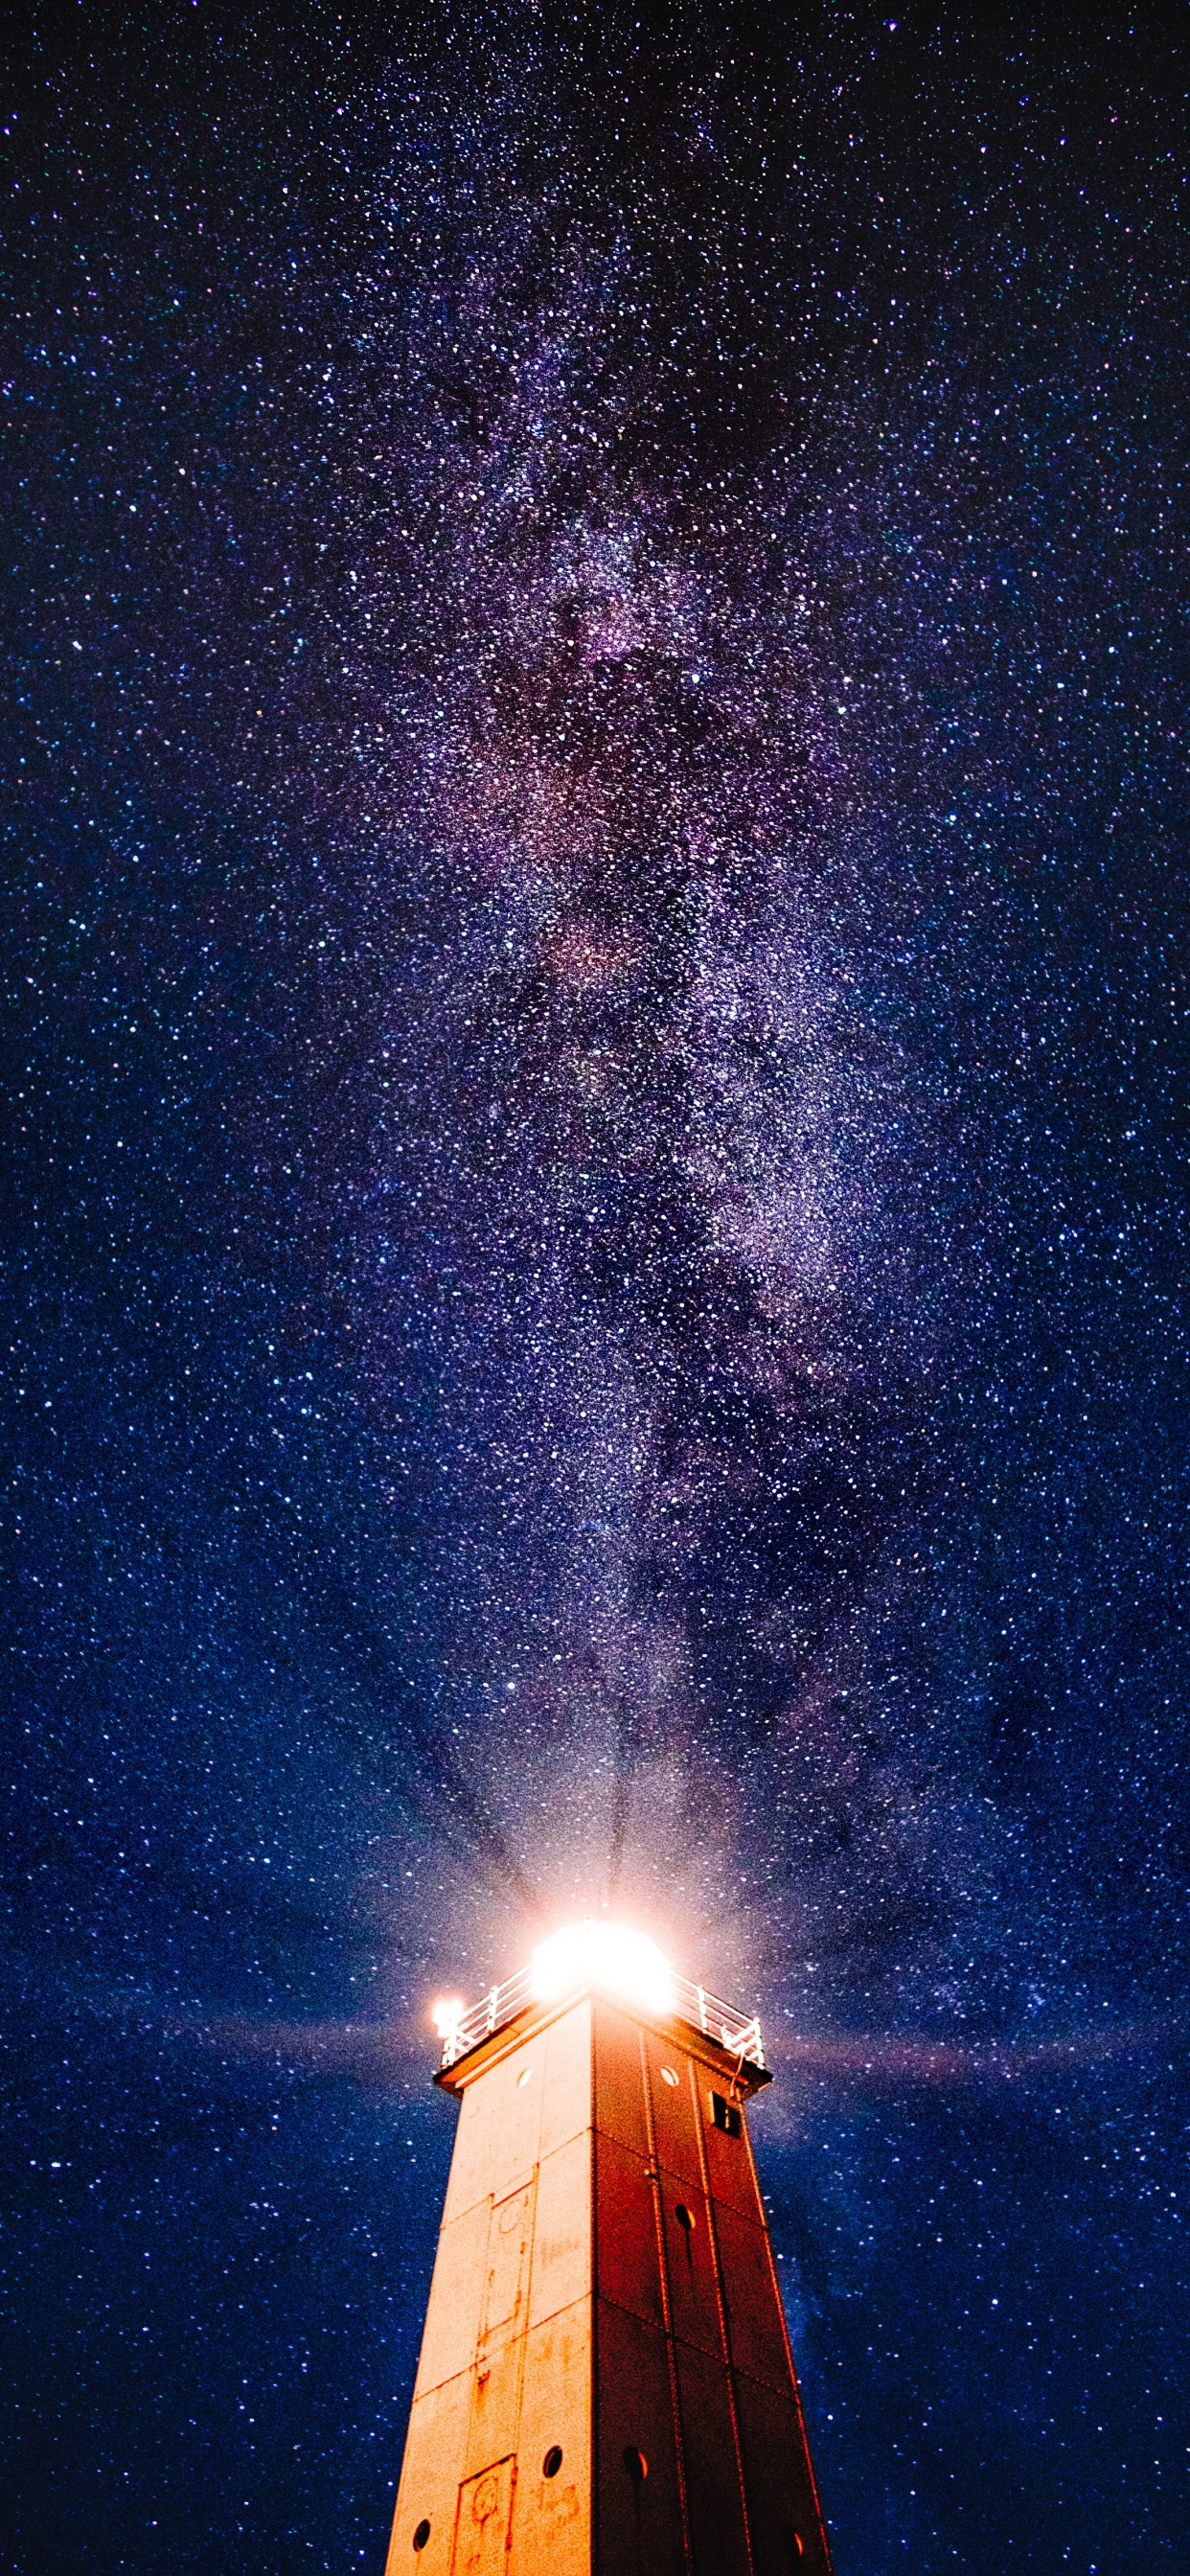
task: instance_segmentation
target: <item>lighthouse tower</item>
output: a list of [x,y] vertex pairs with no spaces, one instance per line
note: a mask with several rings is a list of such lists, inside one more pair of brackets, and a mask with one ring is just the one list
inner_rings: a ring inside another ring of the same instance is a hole
[[829,2557],[747,2128],[745,2103],[767,2081],[759,2024],[677,1977],[645,1937],[605,1922],[576,1926],[541,1945],[530,1967],[470,2010],[446,2012],[439,2084],[459,2098],[460,2118],[432,2282],[386,2576],[792,2576],[829,2576]]

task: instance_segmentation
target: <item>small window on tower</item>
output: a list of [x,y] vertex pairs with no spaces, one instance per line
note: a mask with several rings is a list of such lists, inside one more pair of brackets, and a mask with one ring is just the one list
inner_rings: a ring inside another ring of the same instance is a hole
[[418,2524],[413,2534],[413,2550],[418,2553],[422,2552],[427,2545],[431,2534],[431,2525],[428,2518],[423,2518]]
[[729,2101],[718,2092],[712,2091],[710,2095],[712,2122],[716,2129],[733,2138],[742,2136],[742,2115],[738,2105]]

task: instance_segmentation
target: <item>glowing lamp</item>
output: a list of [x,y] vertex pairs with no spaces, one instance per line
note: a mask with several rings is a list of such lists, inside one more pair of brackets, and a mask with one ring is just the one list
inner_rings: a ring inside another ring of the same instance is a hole
[[438,2037],[445,2043],[455,2035],[466,2014],[467,2008],[465,2001],[457,1997],[443,1997],[436,2000],[431,2009],[432,2025]]
[[672,1973],[666,1957],[649,1937],[619,1924],[588,1920],[562,1929],[540,1944],[533,1954],[530,1973],[534,1999],[549,2004],[590,1985],[660,2018],[669,2018],[675,2009]]

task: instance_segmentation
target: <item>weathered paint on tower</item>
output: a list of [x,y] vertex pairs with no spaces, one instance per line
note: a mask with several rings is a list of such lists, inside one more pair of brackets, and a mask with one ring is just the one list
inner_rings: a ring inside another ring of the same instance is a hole
[[768,2077],[710,2035],[591,1990],[544,2007],[530,2002],[445,2068],[438,2080],[461,2098],[461,2114],[433,2278],[386,2576],[791,2576],[829,2576],[829,2561],[766,2226],[748,2140],[743,2102]]

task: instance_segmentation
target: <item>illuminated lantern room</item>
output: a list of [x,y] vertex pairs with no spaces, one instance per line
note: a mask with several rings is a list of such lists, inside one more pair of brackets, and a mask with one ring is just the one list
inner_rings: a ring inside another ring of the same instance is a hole
[[630,1928],[603,1920],[563,1928],[538,1946],[527,1969],[474,2004],[448,1999],[435,2008],[443,2060],[435,2080],[461,2105],[388,2558],[387,2576],[790,2576],[829,2576],[829,2558],[747,2126],[746,2104],[769,2080],[759,2022],[678,1976],[655,1943]]

